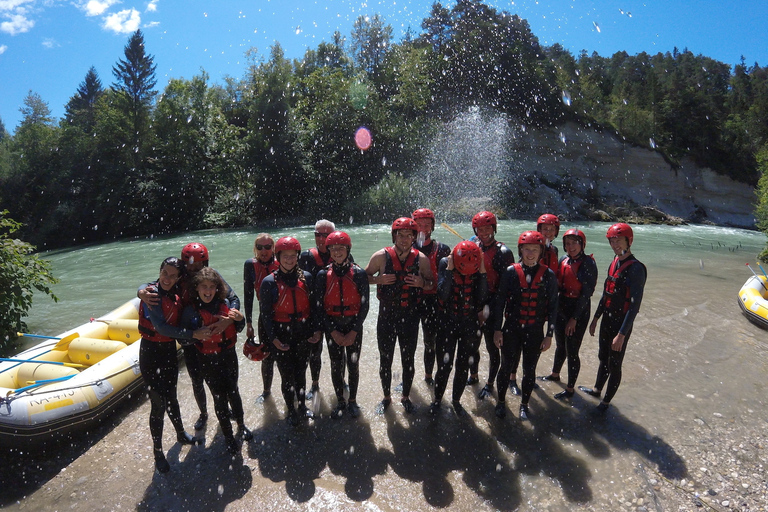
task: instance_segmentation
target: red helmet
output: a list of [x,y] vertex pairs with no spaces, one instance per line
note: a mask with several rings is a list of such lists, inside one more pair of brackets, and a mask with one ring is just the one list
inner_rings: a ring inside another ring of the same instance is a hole
[[454,267],[463,275],[470,275],[480,271],[482,252],[478,245],[473,242],[467,241],[462,241],[454,247],[453,254],[453,259]]
[[628,224],[624,223],[616,223],[609,228],[605,236],[610,239],[611,238],[623,236],[627,238],[628,244],[631,247],[633,240],[633,230]]
[[546,249],[546,242],[542,234],[537,231],[525,231],[519,236],[518,243],[518,253],[522,259],[522,245],[527,244],[539,244],[541,247],[541,256],[543,256]]
[[207,248],[202,243],[191,243],[182,248],[181,257],[185,264],[191,264],[195,262],[209,262],[209,256]]
[[418,229],[416,223],[412,218],[406,217],[402,217],[397,219],[393,222],[391,231],[393,243],[395,242],[396,235],[397,231],[402,230],[412,230],[415,237],[418,233]]
[[552,225],[556,227],[555,236],[559,234],[560,222],[559,218],[555,215],[551,214],[543,214],[538,218],[537,225],[537,231],[540,231],[541,225],[546,224]]
[[286,250],[294,250],[301,253],[301,246],[299,242],[296,238],[288,236],[289,237],[282,237],[276,242],[274,251],[277,258],[280,252]]
[[342,231],[334,231],[327,236],[326,241],[326,247],[334,245],[341,245],[345,246],[349,249],[351,249],[351,239],[347,233]]
[[563,236],[563,249],[567,252],[565,248],[565,238],[569,236],[577,237],[580,241],[582,250],[586,247],[586,243],[587,243],[585,234],[580,230],[572,228],[566,231]]
[[497,219],[495,215],[491,212],[487,211],[483,211],[478,213],[473,217],[472,222],[472,227],[477,235],[477,228],[483,226],[492,225],[494,229],[494,233],[496,233],[497,225]]
[[412,213],[412,217],[414,220],[423,219],[430,219],[432,222],[432,230],[435,226],[435,216],[433,211],[427,208],[419,208]]
[[270,356],[270,352],[264,350],[263,344],[256,344],[253,338],[248,338],[245,342],[243,346],[243,353],[248,360],[257,361],[261,361]]

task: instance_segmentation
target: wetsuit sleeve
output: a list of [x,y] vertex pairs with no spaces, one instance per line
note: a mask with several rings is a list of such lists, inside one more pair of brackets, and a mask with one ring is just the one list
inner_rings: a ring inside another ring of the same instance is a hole
[[314,288],[312,316],[317,319],[317,323],[319,323],[323,332],[330,333],[333,329],[333,324],[330,318],[326,313],[324,309],[324,305],[327,277],[327,271],[324,269],[319,272],[315,280]]
[[183,327],[191,330],[195,330],[202,327],[202,322],[200,317],[193,306],[188,306],[183,310],[180,325]]
[[607,281],[607,277],[605,283],[604,281],[603,290],[603,294],[602,294],[597,306],[595,312],[593,319],[596,320],[600,318],[604,312],[605,290],[605,284]]
[[548,269],[545,273],[547,284],[547,294],[548,298],[547,313],[547,324],[546,337],[552,337],[553,335],[557,314],[559,293],[558,292],[558,284],[557,279],[553,270]]
[[245,311],[243,312],[247,323],[253,323],[252,319],[253,317],[253,306],[255,294],[254,284],[255,282],[255,273],[252,259],[247,259],[244,264],[243,275],[244,299]]
[[[235,327],[238,333],[242,331],[245,327],[246,324],[244,316],[241,320],[235,321],[234,322]],[[228,299],[225,299],[225,303],[229,309],[237,309],[231,307]]]
[[278,290],[273,275],[268,275],[262,282],[260,289],[260,298],[259,302],[260,312],[260,318],[263,323],[267,337],[265,342],[270,343],[275,339],[275,335],[273,317],[274,306],[277,300],[277,296]]
[[475,303],[477,306],[478,311],[482,310],[484,306],[488,299],[488,290],[487,275],[484,273],[480,273],[476,284],[475,293]]
[[511,292],[511,285],[512,277],[515,277],[515,270],[510,266],[504,272],[501,276],[499,284],[499,288],[493,300],[493,327],[494,331],[501,331],[504,318],[504,312],[507,305],[507,300]]
[[311,272],[315,262],[309,250],[304,250],[306,251],[301,252],[298,261],[298,265],[301,270],[307,271]]
[[627,268],[626,284],[630,292],[630,305],[628,310],[625,315],[621,328],[619,329],[619,333],[624,335],[631,330],[636,316],[639,311],[644,292],[644,288],[647,276],[647,271],[645,266],[638,261]]
[[500,274],[509,266],[515,263],[515,259],[514,254],[506,245],[502,245],[501,249],[499,252],[502,265],[501,269],[498,269]]
[[167,323],[164,314],[162,305],[152,306],[145,304],[143,306],[147,312],[148,316],[156,331],[161,335],[176,339],[193,339],[193,330],[181,326],[174,326]]
[[354,330],[359,333],[363,332],[364,322],[369,311],[370,299],[370,287],[368,282],[367,273],[359,267],[353,266],[354,273],[353,278],[361,299],[360,309],[357,315],[355,322]]
[[309,290],[310,310],[310,320],[309,324],[312,328],[312,332],[321,331],[323,327],[322,319],[318,315],[316,310],[312,305],[316,303],[316,299],[315,280],[312,274],[308,271],[304,271],[304,276],[306,281],[307,289]]
[[438,262],[443,258],[448,257],[451,253],[451,249],[448,245],[441,243],[438,246],[438,250],[437,255],[436,257]]
[[453,272],[447,269],[448,259],[446,258],[442,258],[439,263],[437,281],[437,291],[438,299],[445,302],[445,301],[449,300],[453,285]]
[[578,269],[577,278],[581,283],[582,287],[580,295],[576,302],[572,318],[577,319],[590,307],[591,299],[595,289],[597,280],[597,267],[595,262],[590,256],[584,255],[584,260]]

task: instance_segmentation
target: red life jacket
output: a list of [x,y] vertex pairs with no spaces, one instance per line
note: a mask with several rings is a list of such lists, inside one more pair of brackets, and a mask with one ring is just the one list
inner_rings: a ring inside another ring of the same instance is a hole
[[[147,340],[155,342],[170,342],[175,340],[169,337],[160,335],[156,330],[149,317],[149,312],[144,302],[140,302],[138,329],[142,337]],[[180,318],[180,308],[179,298],[176,294],[170,295],[161,294],[161,305],[165,322],[170,325],[177,326]]]
[[334,265],[330,265],[327,270],[326,277],[326,284],[324,300],[324,309],[327,315],[335,317],[344,316],[353,316],[359,313],[361,305],[361,297],[354,279],[353,269],[351,268],[342,276],[334,271]]
[[559,276],[558,261],[558,256],[557,249],[552,245],[550,245],[545,247],[544,253],[539,263],[540,263],[546,266]]
[[419,262],[418,260],[420,252],[413,248],[411,248],[404,263],[401,262],[396,253],[394,247],[387,247],[385,250],[385,256],[387,260],[385,264],[385,273],[390,273],[389,270],[396,275],[396,282],[391,285],[377,285],[377,298],[381,301],[397,304],[402,308],[409,308],[417,303],[421,289],[416,287],[409,286],[405,281],[406,275],[418,275],[419,271]]
[[[519,278],[521,290],[521,297],[519,315],[519,323],[522,325],[532,325],[536,323],[537,310],[539,306],[538,298],[541,280],[548,269],[545,265],[540,265],[538,270],[532,279],[530,284],[526,281],[526,276],[521,263],[516,263],[513,266]],[[511,316],[512,312],[507,311],[506,317]]]
[[562,259],[558,267],[557,275],[559,288],[564,297],[573,298],[579,298],[583,284],[578,280],[577,275],[584,257],[592,257],[592,255],[588,256],[582,253],[581,257],[575,260],[567,256]]
[[605,309],[609,311],[617,311],[621,310],[625,313],[629,310],[630,302],[630,291],[628,286],[626,286],[626,280],[623,274],[626,268],[637,261],[633,258],[629,258],[619,265],[620,261],[617,255],[610,266],[604,287],[604,293],[605,297],[604,304]]
[[[422,252],[428,259],[433,278],[436,278],[437,274],[437,267],[438,263],[437,258],[440,246],[438,242],[433,239],[431,243],[432,250],[429,254]],[[422,290],[422,294],[429,294],[429,295],[438,293],[437,292],[436,286],[430,290]]]
[[500,277],[500,273],[493,264],[495,258],[501,247],[501,242],[494,241],[493,245],[487,248],[487,249],[481,245],[481,249],[483,250],[483,256],[485,260],[486,276],[488,284],[488,290],[489,294],[494,294],[497,290]]
[[476,305],[474,302],[474,290],[478,274],[474,274],[466,276],[457,271],[453,271],[453,283],[450,298],[446,301],[440,301],[441,307],[451,315],[455,317],[467,317],[476,311]]
[[257,300],[260,300],[260,287],[263,279],[271,273],[279,268],[279,263],[273,258],[267,265],[257,259],[253,259],[254,275],[255,273],[254,286]]
[[324,262],[322,256],[319,251],[317,247],[309,248],[310,255],[313,257],[318,268],[318,270],[326,267],[328,263]]
[[[204,354],[215,354],[220,352],[235,345],[237,334],[237,327],[232,323],[223,333],[215,335],[202,341],[198,341],[195,345],[200,352]],[[215,316],[227,316],[229,309],[225,302],[221,302],[217,313],[212,313],[206,309],[198,309],[197,311],[203,323],[202,327],[210,325],[220,320]]]
[[278,288],[278,299],[273,310],[273,320],[277,322],[286,323],[297,321],[306,320],[310,315],[310,304],[309,291],[305,281],[302,279],[298,279],[296,286],[290,286],[274,272],[276,284]]

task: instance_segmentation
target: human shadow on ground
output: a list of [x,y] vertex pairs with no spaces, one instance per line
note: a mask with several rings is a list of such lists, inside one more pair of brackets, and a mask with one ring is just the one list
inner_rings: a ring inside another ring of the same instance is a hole
[[30,448],[10,448],[3,455],[3,462],[0,466],[0,480],[3,490],[0,494],[0,509],[34,493],[68,466],[109,435],[126,417],[137,409],[148,397],[143,389],[134,393],[118,406],[113,412],[98,423],[86,429],[71,434],[61,439],[54,439],[49,442]]

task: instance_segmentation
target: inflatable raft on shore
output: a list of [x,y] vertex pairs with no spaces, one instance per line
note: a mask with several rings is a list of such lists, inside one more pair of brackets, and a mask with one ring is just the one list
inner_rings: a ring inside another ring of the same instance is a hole
[[745,283],[739,291],[739,304],[746,317],[754,323],[768,329],[768,279],[753,274]]
[[120,402],[144,385],[139,366],[138,299],[133,299],[107,314],[39,344],[14,356],[0,361],[0,447],[28,448],[83,431],[113,411]]

